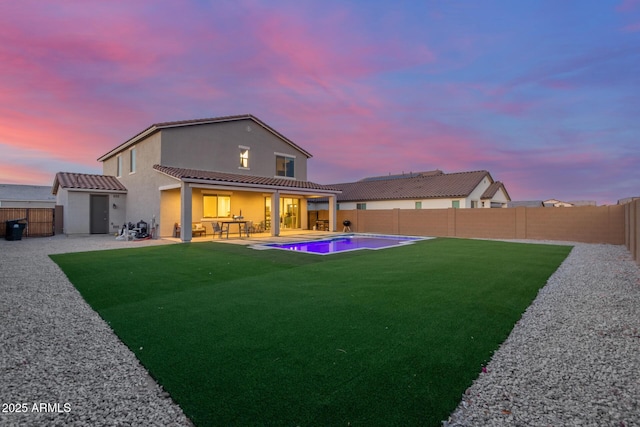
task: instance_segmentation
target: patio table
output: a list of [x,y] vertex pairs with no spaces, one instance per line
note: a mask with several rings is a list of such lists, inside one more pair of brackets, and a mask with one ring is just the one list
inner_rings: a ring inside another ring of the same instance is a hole
[[[246,224],[250,221],[244,220],[230,220],[228,221],[220,221],[221,224],[228,224],[229,226],[232,224],[238,224],[239,232],[239,237],[242,238],[242,232],[243,226],[244,224],[246,229]],[[247,232],[247,236],[245,237],[249,237]],[[227,235],[227,240],[228,238],[228,233]]]

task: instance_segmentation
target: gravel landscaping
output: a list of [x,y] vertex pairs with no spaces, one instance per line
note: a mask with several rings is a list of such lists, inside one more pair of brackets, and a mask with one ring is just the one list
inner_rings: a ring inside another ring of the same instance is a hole
[[[50,238],[32,238],[15,241],[0,240],[0,402],[2,406],[0,414],[0,426],[113,426],[117,425],[174,426],[187,426],[191,424],[182,411],[148,374],[128,348],[122,344],[105,322],[88,306],[63,273],[46,254],[129,247],[167,243],[160,240],[152,240],[133,242],[117,241],[111,236],[69,237],[57,236]],[[118,273],[114,271],[114,281]]]
[[609,426],[624,427],[640,425],[640,275],[640,270],[624,246],[576,244],[570,255],[550,279],[479,377],[463,396],[460,405],[444,426]]
[[[576,244],[574,250],[552,277],[476,381],[461,398],[459,407],[444,424],[448,426],[551,426],[582,425],[626,427],[640,425],[640,270],[623,246]],[[130,242],[117,241],[111,236],[57,237],[33,238],[12,242],[0,239],[0,404],[0,425],[93,425],[127,425],[190,426],[189,420],[94,311],[85,302],[57,266],[49,259],[48,254],[172,243],[161,240]]]

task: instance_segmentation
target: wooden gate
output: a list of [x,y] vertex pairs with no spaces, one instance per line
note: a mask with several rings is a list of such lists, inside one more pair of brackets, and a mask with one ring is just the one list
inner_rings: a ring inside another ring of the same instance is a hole
[[0,208],[0,237],[5,237],[6,233],[6,222],[12,220],[25,220],[27,225],[23,233],[23,237],[41,237],[52,236],[56,233],[54,232],[55,218],[55,209],[51,208]]

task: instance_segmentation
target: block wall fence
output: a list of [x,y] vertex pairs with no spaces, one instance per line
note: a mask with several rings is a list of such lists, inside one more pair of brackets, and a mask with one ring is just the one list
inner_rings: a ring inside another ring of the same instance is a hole
[[[593,207],[559,208],[532,208],[524,207],[497,209],[426,209],[358,210],[337,210],[337,230],[342,231],[343,220],[349,220],[351,231],[355,232],[447,237],[499,239],[523,239],[564,241],[626,245],[636,261],[640,264],[640,199],[629,204]],[[319,211],[319,219],[328,219],[328,211]]]

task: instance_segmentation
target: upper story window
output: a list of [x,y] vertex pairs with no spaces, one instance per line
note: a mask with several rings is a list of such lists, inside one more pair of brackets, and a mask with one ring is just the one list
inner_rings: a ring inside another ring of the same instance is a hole
[[239,146],[240,152],[240,163],[239,167],[241,168],[248,169],[249,167],[249,147],[241,146]]
[[276,176],[281,176],[294,178],[294,167],[295,157],[287,155],[281,154],[276,153]]
[[136,148],[132,148],[131,150],[130,148],[130,173],[132,173],[136,172]]
[[118,155],[116,159],[117,163],[117,170],[116,175],[117,177],[121,177],[122,175],[122,156],[120,155]]

